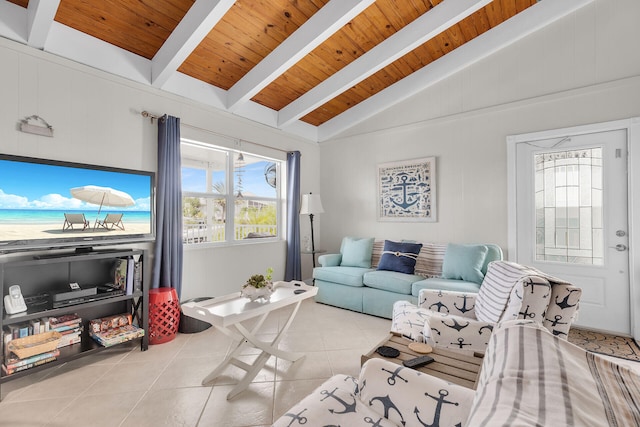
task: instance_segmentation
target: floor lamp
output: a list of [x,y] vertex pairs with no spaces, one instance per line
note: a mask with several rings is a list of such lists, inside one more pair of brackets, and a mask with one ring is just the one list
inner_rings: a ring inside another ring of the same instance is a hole
[[302,196],[302,199],[300,213],[302,215],[309,215],[310,220],[311,236],[311,246],[312,252],[313,266],[315,269],[315,248],[314,239],[313,218],[315,214],[324,213],[320,196],[321,195],[309,193]]

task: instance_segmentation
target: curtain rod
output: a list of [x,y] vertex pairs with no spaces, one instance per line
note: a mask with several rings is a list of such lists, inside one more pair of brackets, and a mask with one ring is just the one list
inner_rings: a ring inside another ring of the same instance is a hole
[[148,118],[150,118],[150,122],[153,124],[154,119],[160,120],[163,117],[148,112],[145,110],[140,113],[143,117]]
[[[181,126],[185,126],[194,129],[209,133],[210,134],[233,140],[237,140],[241,142],[244,142],[273,150],[278,151],[285,153],[289,153],[289,150],[285,150],[269,146],[251,141],[245,140],[228,135],[206,129],[196,126],[185,123],[181,121]],[[145,110],[141,112],[142,117],[149,118],[152,124],[155,119],[161,120],[163,116],[159,116],[148,112]]]

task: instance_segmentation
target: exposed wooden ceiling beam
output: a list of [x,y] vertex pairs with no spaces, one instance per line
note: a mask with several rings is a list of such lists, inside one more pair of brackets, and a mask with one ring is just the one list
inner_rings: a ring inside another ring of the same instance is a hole
[[441,3],[403,28],[339,71],[319,84],[302,96],[279,111],[278,125],[282,127],[300,118],[364,79],[422,44],[491,2],[493,0],[459,0],[454,2],[446,1]]
[[332,0],[316,13],[297,30],[228,90],[228,98],[227,109],[233,112],[238,109],[239,105],[249,100],[256,94],[341,28],[376,0]]
[[53,24],[48,37],[45,50],[51,53],[100,70],[148,85],[151,73],[150,69],[151,61],[138,55],[132,53],[96,38],[61,24],[56,21]]
[[401,102],[473,64],[514,43],[594,1],[595,0],[574,0],[570,2],[558,1],[542,1],[518,14],[489,31],[477,37],[450,53],[426,66],[341,114],[318,127],[318,142],[325,141],[343,132],[357,124],[371,118],[392,106]]
[[162,87],[171,76],[225,14],[234,4],[236,0],[196,0],[187,13],[156,54],[152,60],[151,73],[151,84],[155,87]]
[[[239,98],[233,104],[234,114],[312,141],[325,141],[368,119],[504,47],[593,1],[589,0],[573,0],[569,2],[547,1],[535,5],[490,31],[491,35],[482,35],[398,82],[361,102],[318,127],[297,120],[311,108],[316,108],[340,92],[337,88],[348,88],[400,57],[424,41],[417,41],[426,34],[436,33],[463,17],[455,18],[455,11],[467,10],[459,5],[476,5],[467,15],[487,2],[467,0],[444,2],[427,13],[432,21],[420,17],[409,26],[392,36],[391,41],[383,42],[344,68],[338,77],[330,77],[299,100],[278,111],[246,99],[272,80],[271,72],[275,75],[290,66],[287,59],[274,55],[273,59],[268,55],[256,67],[255,76],[241,80],[228,91],[175,71],[234,3],[230,0],[197,0],[171,36],[151,60],[59,23],[53,19],[62,0],[31,0],[26,8],[0,0],[0,36],[31,46],[42,45],[46,51],[149,86],[154,76],[154,86],[161,86],[163,90],[198,101],[217,109],[228,110],[233,95]],[[340,9],[351,10],[345,3],[358,7],[374,0],[333,0],[310,17]],[[295,34],[285,39],[285,43],[315,43],[311,29],[306,33]],[[321,28],[316,35],[333,27],[328,21],[320,21]],[[383,47],[389,44],[400,51],[391,54]],[[316,96],[315,91],[326,92],[325,96]],[[453,18],[448,23],[446,17],[445,12]]]
[[[182,73],[178,72],[171,76],[167,82],[163,87],[162,90],[193,100],[220,110],[225,110],[226,96],[226,91]],[[248,101],[240,106],[233,114],[272,128],[277,128],[277,111],[261,105],[252,101]],[[300,121],[296,121],[286,128],[286,132],[290,134],[298,136],[310,142],[317,142],[318,138],[317,127]]]
[[27,40],[28,45],[43,50],[61,0],[30,0],[27,9]]
[[12,40],[22,43],[26,43],[27,39],[26,29],[27,27],[27,19],[25,9],[7,1],[2,1],[0,4],[0,36]]

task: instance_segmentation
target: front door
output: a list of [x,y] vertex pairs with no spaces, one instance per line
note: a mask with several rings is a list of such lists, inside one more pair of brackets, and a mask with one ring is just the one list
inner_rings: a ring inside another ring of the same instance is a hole
[[568,281],[583,289],[577,324],[590,328],[624,334],[631,334],[629,254],[628,250],[627,129],[620,129],[521,142],[516,143],[516,198],[517,262],[535,267],[550,274]]

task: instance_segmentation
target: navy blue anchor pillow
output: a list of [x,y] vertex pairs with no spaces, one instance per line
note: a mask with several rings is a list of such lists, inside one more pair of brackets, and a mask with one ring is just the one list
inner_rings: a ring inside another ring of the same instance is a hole
[[377,268],[379,270],[393,271],[408,274],[414,274],[416,262],[419,253],[422,247],[422,243],[416,243],[396,242],[385,240],[382,255]]

